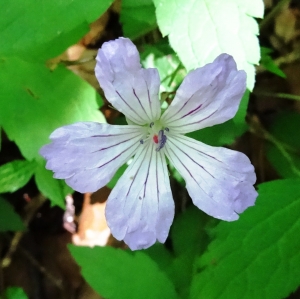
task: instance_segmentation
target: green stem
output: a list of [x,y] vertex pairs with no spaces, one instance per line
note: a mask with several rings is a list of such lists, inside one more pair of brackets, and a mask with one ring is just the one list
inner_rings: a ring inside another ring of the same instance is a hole
[[289,94],[285,93],[280,93],[264,92],[255,92],[256,95],[267,96],[273,97],[276,98],[280,98],[292,100],[300,101],[300,96],[296,95]]
[[[259,122],[255,121],[251,121],[251,127],[253,132],[256,133],[275,145],[280,152],[290,165],[291,169],[294,173],[295,174],[300,177],[300,170],[294,165],[293,160],[288,152],[289,151],[299,155],[299,151],[293,147],[289,145],[283,143],[277,139],[270,133],[261,126]],[[261,132],[261,134],[258,133]]]
[[288,3],[291,0],[281,0],[272,10],[269,14],[267,14],[265,18],[261,21],[259,26],[260,30],[261,31],[262,31],[269,26],[269,25],[276,16],[280,11],[284,5]]
[[172,74],[172,75],[168,84],[168,86],[172,87],[171,86],[171,84],[175,78],[175,77],[182,66],[182,65],[180,62],[177,67]]

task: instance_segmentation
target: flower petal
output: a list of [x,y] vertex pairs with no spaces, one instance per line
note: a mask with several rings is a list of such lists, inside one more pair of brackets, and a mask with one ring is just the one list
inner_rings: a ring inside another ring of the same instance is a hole
[[106,209],[106,219],[113,235],[119,240],[124,240],[127,245],[133,250],[147,248],[154,244],[157,240],[163,243],[167,238],[170,227],[174,217],[174,204],[172,196],[166,163],[164,154],[161,151],[157,152],[153,143],[148,140],[138,150],[133,161],[129,166],[112,191],[108,199]]
[[256,180],[256,176],[254,172],[254,168],[247,156],[239,152],[220,147],[212,147],[185,136],[169,134],[165,149],[166,154],[170,161],[175,167],[186,181],[186,187],[195,205],[209,215],[222,220],[232,221],[239,218],[238,213],[240,213],[250,206],[254,205],[257,194],[253,186]]
[[121,112],[130,120],[136,124],[142,125],[153,122],[159,118],[160,114],[159,90],[160,80],[157,69],[141,69],[139,54],[134,44],[128,38],[120,38],[116,40],[104,43],[102,47],[98,52],[95,73],[100,85],[104,92],[107,99],[115,108]]
[[246,88],[246,72],[237,70],[236,64],[232,56],[226,54],[222,54],[215,59],[213,63],[208,64],[203,67],[190,72],[185,78],[183,82],[177,91],[174,99],[171,104],[162,116],[161,120],[164,125],[174,132],[182,133],[183,134],[221,123],[233,118],[237,111],[242,97]]
[[140,144],[140,140],[144,138],[145,134],[144,128],[137,126],[115,126],[93,122],[80,122],[59,128],[52,133],[49,138],[54,141],[50,144],[46,145],[40,150],[40,154],[47,160],[46,168],[55,172],[54,178],[65,179],[67,184],[77,191],[82,192],[94,192],[108,183],[119,167],[129,160],[135,153]]

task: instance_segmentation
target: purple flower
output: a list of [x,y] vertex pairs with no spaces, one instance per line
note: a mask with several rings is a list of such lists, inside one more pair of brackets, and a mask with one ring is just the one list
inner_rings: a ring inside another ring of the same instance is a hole
[[222,54],[215,59],[213,63],[208,64],[189,73],[177,91],[176,96],[167,110],[162,112],[159,97],[160,78],[157,69],[143,69],[140,64],[139,53],[130,39],[120,38],[103,44],[97,55],[96,76],[107,98],[114,107],[125,115],[129,125],[112,125],[93,122],[81,122],[59,128],[52,133],[50,138],[53,142],[43,147],[40,152],[47,161],[46,168],[54,171],[54,178],[65,179],[68,185],[80,192],[93,192],[106,185],[111,179],[119,167],[134,156],[132,161],[112,191],[108,199],[106,209],[106,219],[113,235],[119,240],[124,240],[132,250],[146,248],[158,241],[165,242],[174,216],[174,204],[170,187],[166,156],[186,181],[186,187],[195,205],[209,215],[219,219],[230,221],[237,220],[242,212],[248,207],[254,205],[257,194],[253,186],[256,179],[253,166],[244,154],[226,148],[209,146],[185,136],[183,134],[228,121],[235,115],[246,86],[246,75],[244,71],[238,71],[234,59],[226,54]]

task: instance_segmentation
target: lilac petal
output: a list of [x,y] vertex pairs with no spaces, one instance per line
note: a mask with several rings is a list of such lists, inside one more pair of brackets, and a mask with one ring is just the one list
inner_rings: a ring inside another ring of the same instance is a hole
[[80,122],[59,128],[53,132],[50,136],[52,143],[44,146],[39,152],[47,161],[46,168],[53,171],[55,178],[65,179],[67,184],[77,191],[82,192],[94,192],[108,183],[111,179],[119,167],[128,161],[135,153],[140,144],[140,140],[144,138],[145,134],[145,130],[139,126],[115,126],[107,124],[102,124],[94,122]]
[[98,52],[95,73],[100,85],[104,92],[107,99],[114,107],[125,115],[125,117],[136,124],[143,125],[159,119],[160,113],[159,90],[160,82],[159,75],[157,69],[141,69],[139,54],[134,44],[128,38],[120,38],[116,40],[104,43],[102,47]]
[[106,218],[112,233],[116,239],[123,240],[133,250],[147,248],[154,244],[157,240],[163,243],[167,238],[170,227],[174,217],[174,204],[172,196],[166,163],[164,153],[156,151],[154,143],[147,140],[138,150],[133,161],[119,180],[109,196],[106,207]]
[[254,172],[254,168],[249,159],[242,153],[219,147],[212,147],[185,136],[179,135],[175,136],[169,133],[165,149],[166,154],[170,161],[175,167],[186,181],[186,187],[195,205],[209,215],[222,220],[232,221],[239,218],[238,213],[242,213],[247,208],[254,205],[257,195],[253,185],[256,180],[256,176]]
[[169,107],[162,116],[161,122],[173,132],[181,133],[183,134],[221,123],[233,118],[237,111],[242,97],[246,88],[246,72],[237,70],[236,64],[232,56],[226,54],[222,54],[215,59],[213,63],[208,64],[203,67],[190,72],[185,78],[178,90],[174,99]]

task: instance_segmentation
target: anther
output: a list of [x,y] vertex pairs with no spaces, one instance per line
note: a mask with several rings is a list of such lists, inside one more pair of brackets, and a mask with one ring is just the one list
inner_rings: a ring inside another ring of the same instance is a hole
[[169,128],[165,127],[165,129],[164,130],[168,132],[169,132]]
[[154,122],[152,122],[150,123],[150,127],[151,129],[154,124]]
[[141,138],[140,143],[141,144],[145,143],[144,142]]
[[163,148],[166,143],[167,139],[167,137],[168,136],[164,135],[164,130],[160,130],[158,133],[158,148],[157,146],[156,151],[158,151]]

